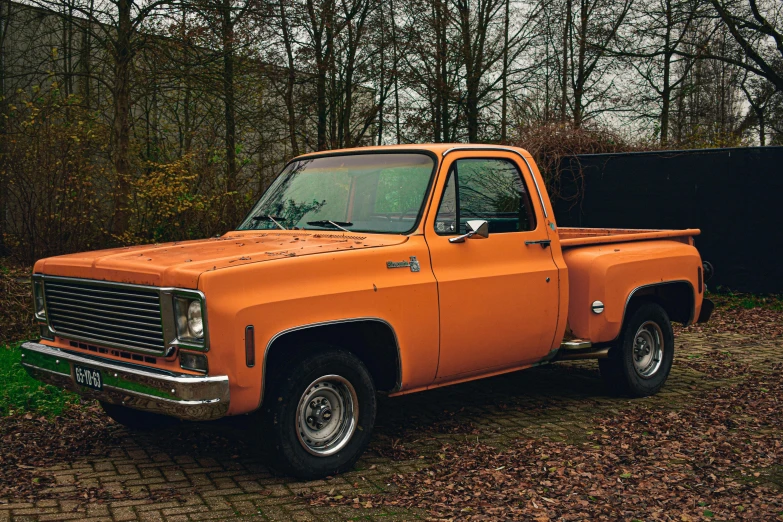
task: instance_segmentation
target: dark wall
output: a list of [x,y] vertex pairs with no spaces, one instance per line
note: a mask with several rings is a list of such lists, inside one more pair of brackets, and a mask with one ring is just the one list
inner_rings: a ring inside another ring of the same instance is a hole
[[[783,147],[744,148],[616,154],[584,155],[565,160],[559,198],[554,203],[559,226],[630,228],[699,228],[703,233],[695,239],[702,258],[714,264],[715,276],[707,285],[713,290],[720,286],[735,291],[759,293],[783,293]],[[579,181],[580,165],[583,179]]]

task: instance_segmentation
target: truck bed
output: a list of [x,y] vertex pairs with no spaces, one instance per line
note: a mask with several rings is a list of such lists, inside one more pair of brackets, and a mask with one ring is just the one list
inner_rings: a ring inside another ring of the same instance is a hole
[[686,244],[692,244],[692,237],[700,234],[700,229],[667,230],[645,229],[590,228],[560,227],[559,232],[561,247],[564,249],[582,246],[618,243],[623,242],[662,239],[676,240]]

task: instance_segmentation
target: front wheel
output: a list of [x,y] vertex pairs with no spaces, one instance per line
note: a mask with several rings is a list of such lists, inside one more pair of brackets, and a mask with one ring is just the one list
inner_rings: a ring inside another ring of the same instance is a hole
[[674,353],[674,337],[672,327],[667,313],[659,304],[649,302],[641,305],[627,318],[617,343],[610,351],[609,358],[598,360],[601,374],[609,388],[616,393],[638,397],[652,396],[659,391],[666,381],[671,369]]
[[272,383],[264,401],[262,427],[270,437],[275,450],[272,455],[276,465],[280,470],[302,479],[317,479],[351,469],[368,445],[376,414],[375,386],[366,366],[353,353],[335,349],[326,349],[279,369],[281,373]]

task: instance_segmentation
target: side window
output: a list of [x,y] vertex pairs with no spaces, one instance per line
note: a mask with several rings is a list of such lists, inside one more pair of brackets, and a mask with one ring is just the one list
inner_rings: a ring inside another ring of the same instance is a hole
[[466,230],[465,223],[472,219],[488,220],[490,233],[516,232],[533,230],[536,226],[534,214],[525,184],[515,164],[507,160],[495,159],[465,159],[456,161],[449,175],[436,219],[436,232],[441,235],[464,234]]
[[436,233],[440,235],[448,235],[457,234],[458,228],[456,189],[456,166],[452,166],[448,176],[446,184],[436,217],[435,226]]

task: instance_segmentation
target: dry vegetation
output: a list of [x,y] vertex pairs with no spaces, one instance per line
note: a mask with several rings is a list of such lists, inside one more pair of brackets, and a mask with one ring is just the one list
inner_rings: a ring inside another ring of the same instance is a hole
[[32,319],[32,299],[29,268],[10,267],[3,264],[0,257],[0,347],[17,341],[34,337],[35,331]]
[[[582,154],[599,154],[651,150],[657,147],[654,143],[632,143],[618,134],[604,128],[596,127],[584,127],[576,129],[569,125],[551,123],[542,125],[528,126],[518,129],[518,137],[513,144],[524,148],[531,153],[545,181],[552,200],[567,198],[578,198],[582,192],[584,176],[574,156]],[[563,182],[575,185],[577,189],[572,196],[564,196],[560,189]]]

